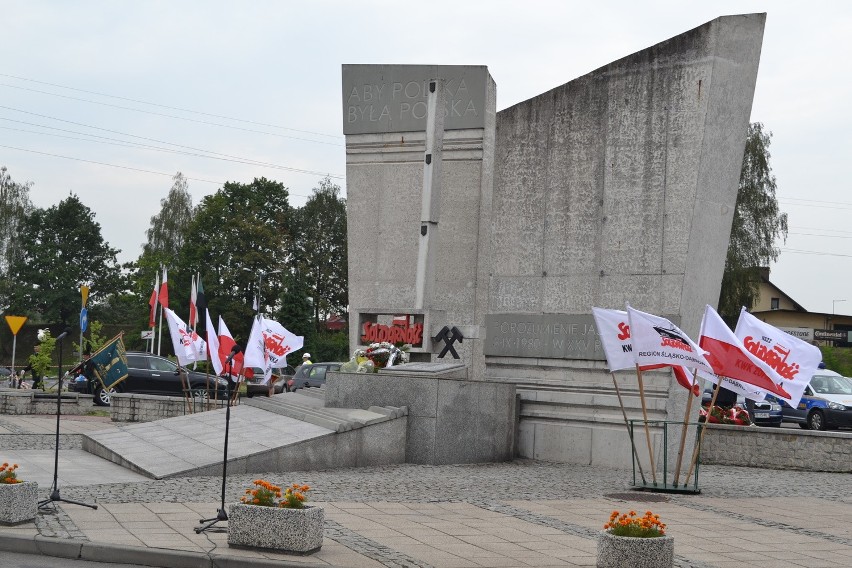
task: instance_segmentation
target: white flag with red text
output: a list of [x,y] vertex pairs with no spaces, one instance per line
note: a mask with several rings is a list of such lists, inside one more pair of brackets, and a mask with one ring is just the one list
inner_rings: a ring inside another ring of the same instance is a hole
[[782,389],[788,393],[788,397],[779,397],[793,408],[798,406],[805,388],[817,370],[822,358],[821,352],[818,348],[758,319],[743,308],[734,333],[742,342],[746,350],[764,363],[780,376]]
[[593,307],[592,310],[597,329],[598,335],[605,353],[609,369],[612,372],[623,369],[634,368],[636,364],[633,357],[629,324],[627,312],[618,310]]
[[188,330],[186,323],[181,320],[174,312],[168,308],[164,308],[167,319],[174,350],[177,358],[180,365],[186,365],[193,362],[206,360],[206,342],[193,330]]
[[[592,307],[593,314],[596,324],[597,332],[606,356],[610,372],[636,367],[633,355],[633,348],[627,312],[619,310]],[[700,390],[690,371],[681,365],[673,365],[672,370],[678,383],[696,396],[700,395]],[[655,364],[648,366],[639,366],[642,371],[657,369],[670,366],[666,365]]]
[[286,355],[302,348],[304,343],[304,336],[298,336],[290,332],[276,321],[256,316],[245,352],[245,364],[248,366],[264,368],[265,382],[269,380],[272,368],[286,367]]
[[689,368],[713,372],[713,368],[705,358],[703,350],[681,330],[668,319],[637,310],[627,305],[627,311],[633,348],[632,352],[635,363],[643,367],[651,365],[659,365],[682,366]]

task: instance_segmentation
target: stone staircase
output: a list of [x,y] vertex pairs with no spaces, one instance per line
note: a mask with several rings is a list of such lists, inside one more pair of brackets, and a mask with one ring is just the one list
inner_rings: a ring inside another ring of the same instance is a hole
[[[242,404],[230,408],[228,447],[228,471],[232,473],[256,473],[356,467],[404,463],[408,410],[404,407],[371,407],[367,410],[323,408],[323,389],[309,389],[294,393],[284,393],[266,398],[243,399]],[[154,479],[191,475],[221,475],[227,408],[146,423],[124,425],[115,430],[86,434],[83,439],[84,450]]]

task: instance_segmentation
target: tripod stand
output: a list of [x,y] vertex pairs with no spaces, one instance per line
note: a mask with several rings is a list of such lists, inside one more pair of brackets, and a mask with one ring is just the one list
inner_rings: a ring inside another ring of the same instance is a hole
[[59,447],[60,421],[61,412],[62,370],[62,340],[70,333],[70,329],[67,329],[55,339],[59,347],[59,360],[57,389],[56,412],[55,453],[54,475],[51,494],[48,499],[39,502],[37,507],[41,510],[46,509],[48,505],[52,504],[58,501],[97,509],[97,505],[88,504],[76,501],[65,499],[61,497],[58,485],[58,469]]
[[225,508],[225,497],[226,489],[228,448],[229,428],[232,386],[234,382],[232,377],[233,357],[241,350],[240,347],[235,345],[227,361],[228,366],[226,396],[227,396],[225,437],[224,441],[223,464],[221,495],[221,503],[216,516],[212,518],[202,519],[199,521],[202,525],[193,529],[197,534],[210,528],[219,521],[227,521],[228,517]]

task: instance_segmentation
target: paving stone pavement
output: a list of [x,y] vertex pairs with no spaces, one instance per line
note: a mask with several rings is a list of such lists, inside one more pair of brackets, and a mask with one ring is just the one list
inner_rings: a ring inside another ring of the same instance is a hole
[[[595,566],[596,536],[612,510],[659,513],[675,539],[676,566],[680,568],[740,567],[745,564],[767,567],[847,567],[852,565],[852,475],[709,466],[700,468],[700,495],[676,495],[630,491],[631,472],[527,460],[506,463],[439,466],[412,465],[304,472],[293,471],[229,476],[225,486],[225,503],[235,503],[254,479],[263,478],[277,484],[306,483],[313,487],[312,501],[326,508],[325,538],[321,551],[306,557],[228,548],[225,522],[199,535],[193,529],[201,517],[214,517],[221,501],[222,477],[205,477],[109,482],[113,464],[90,465],[88,478],[59,481],[63,498],[99,505],[97,510],[65,503],[39,514],[34,523],[0,528],[0,546],[36,538],[79,544],[84,558],[88,546],[114,552],[114,561],[127,562],[130,553],[146,552],[162,566],[186,566],[184,554],[209,562],[208,566],[320,566],[448,568],[465,567]],[[0,417],[0,461],[19,460],[25,478],[30,457],[53,447],[46,419]],[[86,454],[73,446],[74,433],[61,436],[60,455],[72,462]],[[47,497],[53,473],[39,469],[40,496]],[[98,426],[78,424],[67,427],[70,433]],[[14,431],[5,425],[12,418],[18,428]]]

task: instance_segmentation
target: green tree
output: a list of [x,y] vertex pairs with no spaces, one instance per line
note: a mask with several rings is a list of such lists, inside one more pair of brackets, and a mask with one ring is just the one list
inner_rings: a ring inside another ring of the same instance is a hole
[[[147,241],[143,246],[143,253],[132,266],[128,267],[131,271],[132,291],[147,302],[155,281],[163,266],[169,268],[173,267],[185,242],[194,213],[192,198],[188,191],[188,186],[185,176],[179,171],[173,178],[173,184],[166,197],[160,201],[161,208],[159,213],[151,217],[150,226],[146,232]],[[178,284],[183,284],[181,274],[170,274],[170,279],[181,280]]]
[[47,328],[39,331],[38,338],[40,342],[36,347],[33,354],[28,357],[28,364],[32,367],[34,374],[37,378],[35,383],[40,383],[42,378],[48,375],[53,366],[53,354],[56,344],[56,340]]
[[126,284],[116,258],[118,250],[110,247],[104,240],[94,214],[76,195],[72,195],[49,209],[36,209],[25,219],[20,236],[20,253],[13,261],[9,270],[11,281],[10,303],[12,309],[45,322],[76,323],[81,303],[79,284],[85,282],[90,282],[89,302],[93,307],[111,295],[122,292]]
[[4,310],[8,305],[9,284],[8,279],[8,273],[9,267],[20,251],[19,242],[19,235],[25,219],[33,209],[29,196],[30,183],[17,183],[8,175],[6,166],[1,166],[0,171],[0,225],[0,310]]
[[148,240],[143,247],[144,254],[158,256],[160,261],[168,264],[177,254],[184,244],[186,233],[193,216],[192,198],[188,191],[188,185],[185,177],[180,171],[173,178],[173,184],[166,198],[162,199],[160,213],[151,217],[150,228],[145,232]]
[[204,198],[197,209],[188,230],[175,271],[187,275],[200,271],[212,318],[222,315],[233,335],[240,341],[247,338],[254,314],[253,301],[257,293],[259,278],[263,272],[263,313],[275,313],[280,307],[283,271],[291,259],[292,243],[290,228],[292,212],[288,199],[288,191],[282,183],[257,177],[251,184],[229,182],[214,194]]
[[[104,345],[109,338],[102,334],[103,328],[103,323],[94,320],[89,322],[89,328],[88,333],[89,337],[83,337],[84,352],[94,353]],[[77,353],[81,352],[80,345],[75,342],[72,342],[72,352]]]
[[787,215],[780,211],[776,196],[776,180],[771,168],[769,147],[772,133],[764,131],[763,123],[750,123],[742,165],[740,181],[719,301],[719,314],[729,322],[736,321],[742,306],[751,308],[758,294],[760,279],[760,267],[767,266],[778,258],[780,251],[775,242],[778,237],[786,240],[788,230]]
[[301,278],[305,280],[312,303],[315,329],[319,332],[323,321],[332,314],[345,314],[348,304],[348,284],[346,199],[339,196],[341,189],[328,178],[324,178],[306,203],[298,212],[298,227],[296,245],[296,259]]
[[167,267],[169,272],[170,308],[182,305],[189,295],[188,286],[191,276],[174,270],[194,214],[194,210],[186,178],[180,171],[173,178],[173,184],[166,197],[160,200],[161,210],[151,218],[142,253],[134,262],[123,265],[127,273],[129,293],[110,298],[108,302],[109,312],[103,311],[97,315],[106,323],[127,323],[132,325],[128,336],[136,337],[138,331],[148,328],[149,314],[148,300],[163,266]]
[[307,345],[311,336],[315,331],[315,327],[313,315],[313,309],[307,285],[301,277],[299,268],[295,267],[286,271],[283,277],[283,287],[280,307],[275,315],[278,321],[294,334],[304,336]]

